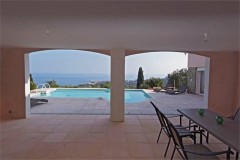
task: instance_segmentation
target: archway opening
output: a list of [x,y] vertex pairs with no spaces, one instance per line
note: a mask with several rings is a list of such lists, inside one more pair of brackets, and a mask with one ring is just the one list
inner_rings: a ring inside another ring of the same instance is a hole
[[110,56],[105,55],[94,52],[79,50],[47,50],[43,51],[33,52],[29,54],[29,63],[26,67],[26,77],[30,76],[30,82],[29,84],[31,89],[29,101],[26,103],[30,104],[30,112],[36,114],[109,114],[110,110],[110,96],[109,92],[110,86]]
[[[176,111],[179,107],[184,108],[206,108],[208,101],[208,93],[209,71],[209,67],[210,59],[207,57],[199,56],[194,54],[179,52],[144,52],[146,53],[136,54],[130,55],[126,57],[126,73],[125,71],[126,88],[138,89],[142,90],[151,97],[136,104],[125,104],[125,113],[130,114],[155,114],[154,108],[152,106],[148,101],[153,101],[163,110],[167,112]],[[139,72],[143,73],[142,77],[145,78],[139,86]],[[132,95],[126,95],[130,97]]]

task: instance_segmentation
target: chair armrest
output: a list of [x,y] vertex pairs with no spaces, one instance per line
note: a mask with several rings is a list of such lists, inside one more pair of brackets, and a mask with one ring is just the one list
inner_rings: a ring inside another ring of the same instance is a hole
[[200,133],[201,135],[202,132],[198,130],[199,131],[177,131],[180,133]]
[[214,156],[224,154],[232,154],[234,153],[230,150],[215,152],[208,152],[204,153],[194,152],[186,150],[184,150],[185,152],[198,155],[203,156]]
[[195,125],[190,125],[192,126],[185,126],[187,127],[181,126],[174,126],[176,129],[181,128],[188,129],[193,128],[197,128],[199,126]]
[[164,115],[168,118],[180,117],[183,117],[183,115],[179,114],[166,114]]
[[169,118],[179,117],[180,119],[179,124],[182,125],[182,119],[183,115],[181,114],[165,114],[166,117]]

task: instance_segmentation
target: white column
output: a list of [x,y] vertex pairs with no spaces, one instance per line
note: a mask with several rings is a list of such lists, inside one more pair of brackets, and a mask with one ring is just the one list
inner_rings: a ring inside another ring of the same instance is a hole
[[125,79],[125,49],[112,49],[111,52],[111,90],[110,109],[110,120],[112,121],[119,122],[124,121],[124,99]]
[[30,75],[29,68],[29,54],[25,54],[24,56],[25,72],[25,105],[26,109],[25,114],[26,114],[26,118],[29,118],[31,115],[30,100],[30,78],[29,73]]

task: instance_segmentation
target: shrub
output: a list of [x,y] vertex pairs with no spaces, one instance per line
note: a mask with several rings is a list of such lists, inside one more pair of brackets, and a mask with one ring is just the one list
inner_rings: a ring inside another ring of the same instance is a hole
[[160,78],[156,78],[152,77],[152,78],[145,80],[145,82],[144,82],[146,87],[149,88],[158,87],[162,87],[163,86],[163,82]]

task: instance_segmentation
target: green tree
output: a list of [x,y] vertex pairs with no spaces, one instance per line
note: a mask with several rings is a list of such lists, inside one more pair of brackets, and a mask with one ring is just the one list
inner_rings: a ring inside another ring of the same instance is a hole
[[172,73],[169,75],[168,76],[168,85],[173,86],[174,86],[174,81],[175,83],[175,87],[178,88],[181,86],[187,86],[187,69],[182,69],[180,70],[176,70]]
[[110,82],[106,82],[100,86],[102,87],[100,88],[108,88],[109,90],[110,86]]
[[148,88],[159,87],[163,87],[163,83],[162,79],[158,78],[151,77],[151,78],[144,81],[144,83],[147,87]]
[[36,89],[37,86],[36,85],[34,81],[33,82],[32,74],[30,74],[30,90],[32,90]]
[[60,84],[59,86],[55,80],[49,80],[51,81],[47,81],[45,82],[49,84],[51,88],[59,88],[60,86]]
[[137,88],[140,89],[141,88],[141,84],[142,86],[144,82],[144,77],[142,67],[140,67],[138,73],[137,84]]

